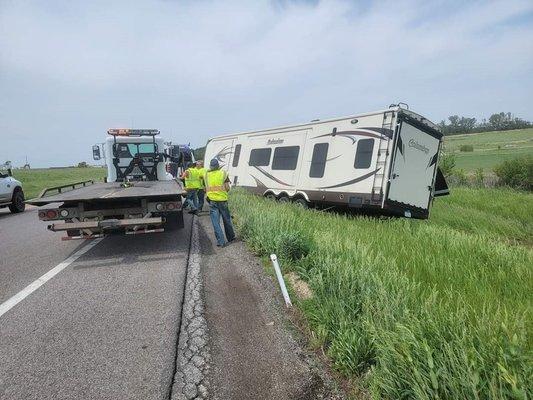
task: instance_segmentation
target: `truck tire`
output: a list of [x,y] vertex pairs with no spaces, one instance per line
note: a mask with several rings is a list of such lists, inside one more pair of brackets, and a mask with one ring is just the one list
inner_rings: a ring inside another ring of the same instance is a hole
[[68,237],[76,237],[81,235],[80,230],[76,229],[67,229],[66,232]]
[[167,213],[165,216],[165,222],[164,229],[168,231],[176,230],[178,229],[182,229],[184,226],[184,222],[183,211],[181,211],[177,212]]
[[17,188],[13,194],[11,205],[10,203],[9,208],[12,213],[19,213],[24,211],[25,210],[24,195],[22,190]]

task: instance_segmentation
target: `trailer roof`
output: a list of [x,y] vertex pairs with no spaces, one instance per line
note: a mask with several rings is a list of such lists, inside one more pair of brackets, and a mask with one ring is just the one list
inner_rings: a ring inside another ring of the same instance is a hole
[[360,118],[366,116],[374,115],[392,111],[398,112],[401,111],[411,115],[416,116],[426,121],[431,127],[436,128],[435,124],[421,115],[400,106],[393,107],[372,112],[348,116],[334,118],[323,120],[315,120],[305,123],[282,126],[271,128],[248,131],[244,131],[230,134],[224,134],[219,136],[211,137],[208,142],[215,139],[221,139],[243,135],[248,135],[261,132],[265,132],[302,127],[319,124],[351,119]]
[[121,182],[106,183],[102,182],[54,195],[41,198],[37,198],[26,201],[29,204],[40,206],[52,203],[58,203],[99,200],[108,199],[122,200],[143,197],[151,198],[155,197],[175,195],[185,195],[185,191],[181,185],[175,180],[167,181],[146,181],[132,182],[133,186],[129,187],[121,187]]

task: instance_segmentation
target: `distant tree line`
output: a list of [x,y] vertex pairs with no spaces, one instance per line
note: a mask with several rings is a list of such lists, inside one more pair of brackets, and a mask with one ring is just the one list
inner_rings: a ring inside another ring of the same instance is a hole
[[455,115],[448,117],[448,121],[443,120],[439,123],[439,127],[444,135],[466,134],[489,131],[501,131],[517,129],[523,129],[533,127],[533,123],[514,116],[511,112],[499,112],[491,115],[488,120],[484,119],[480,122],[473,118]]
[[[196,160],[203,160],[205,155],[205,152],[206,146],[195,149],[193,149],[193,153]],[[207,160],[206,163],[209,164],[209,160]]]

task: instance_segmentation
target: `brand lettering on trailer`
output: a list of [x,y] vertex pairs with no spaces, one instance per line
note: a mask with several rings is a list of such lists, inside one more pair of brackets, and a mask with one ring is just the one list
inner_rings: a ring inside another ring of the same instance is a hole
[[421,151],[427,154],[429,153],[429,149],[423,145],[419,144],[416,140],[412,139],[410,139],[408,143],[409,147],[411,147]]
[[267,145],[270,145],[281,144],[285,141],[282,139],[270,139],[267,141]]

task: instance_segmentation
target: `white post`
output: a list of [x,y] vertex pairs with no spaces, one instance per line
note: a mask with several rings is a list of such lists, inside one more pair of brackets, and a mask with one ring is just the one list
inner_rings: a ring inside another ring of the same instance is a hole
[[270,258],[273,264],[278,281],[279,285],[285,301],[286,306],[288,307],[292,306],[292,304],[285,284],[277,258],[276,254],[272,254],[271,253]]

